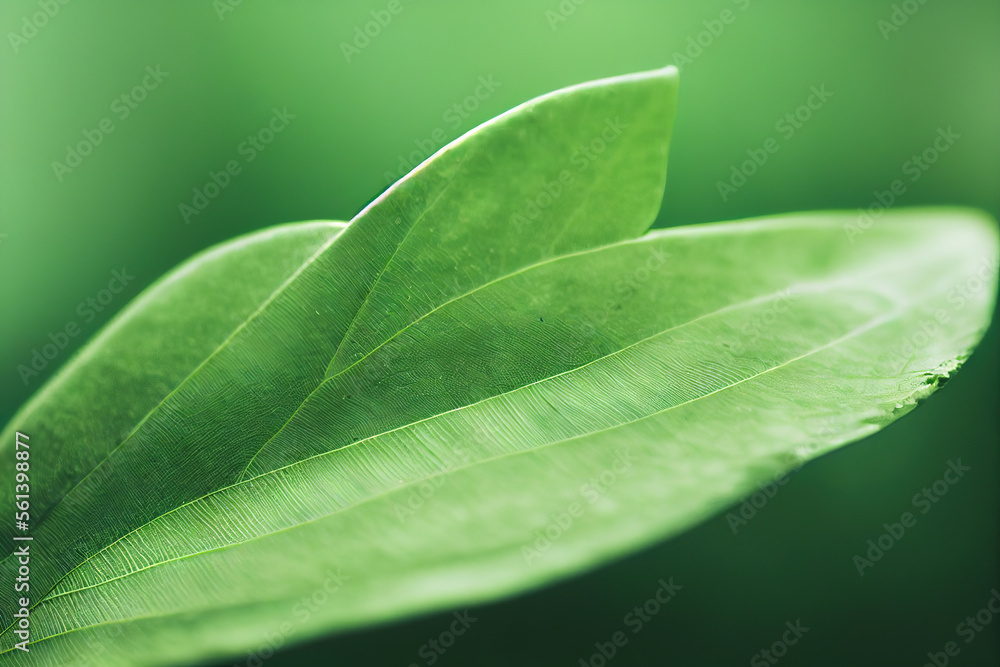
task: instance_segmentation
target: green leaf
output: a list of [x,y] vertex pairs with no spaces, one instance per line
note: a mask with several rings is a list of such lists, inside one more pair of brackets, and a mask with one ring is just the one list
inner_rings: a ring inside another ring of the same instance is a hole
[[[275,228],[226,245],[190,261],[143,294],[22,409],[2,435],[3,456],[12,456],[15,429],[31,436],[31,650],[23,664],[56,665],[99,652],[102,664],[168,664],[247,652],[432,609],[506,596],[581,570],[683,530],[724,508],[767,478],[887,425],[932,392],[969,354],[989,322],[996,286],[997,233],[993,223],[972,212],[942,209],[892,212],[864,230],[850,213],[824,213],[679,228],[645,234],[660,205],[676,88],[676,71],[669,69],[569,88],[521,106],[454,142],[390,189],[349,224],[306,223]],[[4,626],[0,651],[14,651],[15,593],[0,587]],[[0,563],[0,581],[14,581],[18,563],[9,556]],[[13,478],[6,475],[0,488],[10,498]]]

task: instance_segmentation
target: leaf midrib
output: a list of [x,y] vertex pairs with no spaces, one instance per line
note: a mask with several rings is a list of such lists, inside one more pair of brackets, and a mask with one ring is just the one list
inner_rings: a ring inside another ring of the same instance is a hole
[[[231,543],[215,548],[189,554],[177,558],[160,561],[117,577],[105,580],[96,584],[69,591],[41,599],[35,606],[36,607],[47,601],[51,601],[63,596],[99,587],[159,566],[196,557],[200,555],[222,551],[306,526],[369,503],[390,494],[437,477],[456,473],[500,460],[525,454],[532,454],[544,449],[601,433],[612,431],[643,420],[659,416],[674,409],[685,406],[758,378],[766,374],[788,366],[867,332],[891,321],[904,310],[904,306],[899,306],[889,313],[879,315],[842,336],[803,354],[742,379],[707,393],[647,415],[605,428],[547,443],[530,448],[502,454],[498,456],[481,459],[464,466],[459,466],[425,476],[403,485],[379,492],[352,504],[316,518],[294,524],[278,530],[260,534],[246,540]],[[61,633],[44,637],[30,644],[34,644],[52,638],[98,626],[126,623],[136,619],[125,618],[113,621],[74,628]],[[171,615],[173,611],[163,614],[154,614],[144,618],[154,618]],[[332,450],[316,456],[324,456],[341,450]],[[291,465],[296,465],[310,459],[304,459]],[[1,655],[14,649],[0,652]],[[251,481],[257,478],[252,478],[243,483]]]
[[[615,351],[599,357],[579,366],[534,381],[463,406],[425,417],[367,437],[339,448],[313,455],[224,487],[215,490],[200,497],[186,502],[146,522],[90,556],[69,571],[53,585],[49,592],[68,576],[91,560],[133,534],[163,518],[183,508],[230,489],[302,464],[314,459],[324,457],[356,446],[360,446],[371,440],[438,418],[446,414],[460,411],[525,389],[532,386],[550,381],[556,378],[570,375],[601,361],[623,353],[644,343],[666,334],[715,316],[750,306],[762,304],[780,297],[788,292],[791,287],[787,287],[778,291],[763,295],[759,295],[743,301],[730,304],[660,331],[622,347]],[[819,291],[819,287],[831,287],[858,284],[858,279],[851,280],[837,279],[807,285],[813,290]],[[884,268],[864,274],[870,277],[888,271]],[[534,447],[528,452],[560,441],[555,441]],[[431,475],[426,478],[421,478],[408,483],[418,483],[435,476]],[[631,420],[609,428],[616,428],[638,420]],[[578,436],[581,437],[609,429],[602,429]],[[710,393],[713,393],[728,388],[728,385]],[[659,413],[652,413],[639,419],[650,417]],[[43,597],[37,604],[41,604],[47,597]],[[53,597],[66,594],[66,592]],[[461,468],[452,468],[456,470]]]
[[[46,517],[86,480],[120,450],[152,415],[212,359],[219,353],[282,292],[309,266],[343,235],[354,221],[360,219],[383,199],[379,197],[353,220],[341,229],[339,234],[328,241],[301,266],[249,316],[207,357],[137,423],[122,442],[111,450],[68,490],[46,509],[36,522],[36,527],[40,526]],[[815,222],[790,217],[784,220],[774,220],[765,218],[743,222],[704,223],[675,228],[656,230],[634,239],[629,239],[563,256],[548,258],[542,264],[579,254],[607,249],[615,246],[669,236],[693,236],[736,229],[743,232],[751,233],[772,231],[772,225],[783,227],[816,226]],[[515,272],[494,280],[489,284],[535,267],[531,265]],[[356,363],[364,360],[388,341],[385,341]],[[15,554],[13,550],[0,559],[2,563]],[[397,184],[385,192],[383,197],[397,188]],[[821,221],[821,225],[828,227],[831,223]],[[274,435],[264,443],[261,449],[267,445]],[[301,407],[301,403],[293,412],[293,416]],[[324,378],[317,387],[321,387],[327,378]],[[275,435],[287,425],[286,421]],[[306,398],[303,403],[314,393],[315,389]],[[390,339],[401,333],[397,332]],[[455,299],[468,295],[464,294]]]
[[[378,434],[373,435],[340,448],[314,455],[261,474],[215,490],[198,498],[186,502],[150,520],[122,536],[76,565],[57,580],[49,590],[35,606],[48,599],[48,595],[67,577],[91,560],[127,537],[170,514],[189,505],[226,490],[242,484],[251,482],[256,479],[306,462],[315,458],[328,455],[354,445],[360,445],[374,438],[410,427],[416,424],[436,418],[448,413],[466,409],[473,406],[540,383],[549,381],[557,377],[573,373],[603,359],[620,353],[650,339],[668,332],[677,328],[691,324],[704,318],[713,316],[725,311],[745,306],[759,299],[776,297],[794,286],[792,285],[770,295],[760,295],[736,304],[730,304],[717,310],[694,319],[664,330],[615,351],[574,368],[515,388],[483,399],[479,401],[434,415],[429,416]],[[696,236],[707,233],[719,232],[721,227],[731,228],[735,227],[746,232],[753,233],[774,231],[774,227],[803,227],[814,230],[818,227],[829,227],[834,223],[822,222],[818,224],[813,221],[790,218],[785,220],[780,220],[778,225],[769,224],[766,219],[761,219],[760,224],[728,223],[707,223],[703,225],[698,225],[668,229],[657,230],[635,239],[628,239],[603,246],[561,256],[548,258],[537,264],[542,265],[581,255],[601,251],[623,245],[643,243],[655,239],[674,236],[682,237],[687,236]],[[283,290],[333,243],[341,236],[337,235],[332,239],[324,243],[323,247],[318,251],[271,295],[266,302],[237,329],[223,344],[224,346],[261,311],[272,300]],[[493,283],[498,282],[538,267],[534,265],[530,265],[490,282]],[[90,475],[116,451],[122,446],[124,442],[118,446],[81,480],[81,482]],[[877,275],[888,271],[884,266],[879,270],[868,272],[868,275]],[[819,284],[836,284],[844,281],[830,279]],[[469,294],[486,285],[483,285],[450,301],[463,298]],[[0,637],[5,636],[12,626],[11,624],[0,633]],[[132,433],[134,433],[149,416],[148,414],[141,423],[136,426]],[[353,364],[352,367],[367,358],[370,354]],[[207,358],[192,374],[202,367],[208,360]],[[60,502],[70,493],[68,492],[60,498]],[[160,405],[168,399],[169,395],[160,403]],[[393,338],[403,331],[394,333]],[[218,348],[213,354],[213,357],[219,350]],[[171,394],[177,392],[178,386]],[[79,487],[79,482],[73,488]],[[302,403],[296,411],[301,408]],[[386,340],[379,347],[385,344]]]
[[[731,304],[658,332],[605,355],[596,358],[587,363],[480,400],[475,402],[417,420],[362,439],[339,448],[313,455],[283,466],[214,490],[204,495],[181,504],[174,508],[147,521],[86,558],[60,577],[31,609],[54,597],[58,597],[64,593],[49,597],[50,593],[63,581],[78,569],[123,540],[167,516],[188,506],[233,488],[250,483],[259,478],[274,474],[286,469],[303,464],[311,460],[333,454],[355,446],[360,446],[373,439],[423,423],[450,413],[457,412],[548,381],[577,372],[602,360],[622,353],[654,338],[714,316],[750,305],[780,297],[788,288],[765,295],[760,295],[737,303]],[[4,629],[0,636],[1,638],[13,625]],[[621,243],[637,242],[634,240]]]

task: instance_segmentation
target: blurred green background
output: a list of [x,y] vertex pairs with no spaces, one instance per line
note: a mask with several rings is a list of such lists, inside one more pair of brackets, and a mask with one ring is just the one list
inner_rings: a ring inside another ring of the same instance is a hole
[[[908,184],[898,205],[961,204],[1000,213],[1000,2],[978,0],[792,2],[788,0],[510,0],[494,3],[411,0],[357,53],[344,50],[388,0],[251,2],[199,0],[81,2],[5,0],[0,11],[4,42],[0,50],[0,355],[0,421],[4,421],[91,335],[145,286],[192,253],[238,234],[285,221],[350,218],[406,169],[448,140],[522,101],[568,84],[681,62],[681,94],[665,200],[658,227],[799,210],[866,207],[898,177]],[[951,640],[962,648],[953,665],[988,665],[1000,657],[1000,616],[966,645],[955,626],[984,607],[998,585],[998,345],[995,325],[977,353],[943,391],[907,418],[867,441],[823,458],[798,473],[736,536],[722,516],[660,546],[544,590],[471,610],[479,620],[434,665],[580,665],[622,625],[623,615],[655,593],[658,579],[671,577],[685,589],[613,658],[614,665],[744,665],[782,636],[786,622],[799,620],[811,630],[779,662],[788,665],[920,665]],[[268,660],[267,665],[430,665],[423,645],[448,628],[449,612],[294,647]],[[873,568],[860,577],[851,559],[912,505],[910,500],[958,458],[973,469]],[[782,146],[744,186],[723,199],[717,184],[771,136]],[[82,330],[38,376],[23,378],[17,369],[71,321]],[[243,167],[208,205],[186,222],[180,208],[232,159]],[[904,166],[949,127],[961,137],[914,183]],[[806,101],[812,87],[826,86],[832,97],[790,137],[775,124]],[[268,124],[276,107],[296,117],[250,160],[244,141]],[[135,279],[101,311],[87,304],[123,266]],[[54,167],[86,133],[102,141],[69,172]],[[480,77],[500,84],[476,100]],[[94,133],[109,118],[114,131]],[[47,5],[52,17],[31,19]]]

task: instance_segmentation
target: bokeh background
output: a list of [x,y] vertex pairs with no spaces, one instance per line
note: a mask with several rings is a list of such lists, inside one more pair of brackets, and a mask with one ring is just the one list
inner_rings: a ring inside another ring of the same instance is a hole
[[[799,210],[866,207],[898,177],[908,184],[896,205],[959,204],[1000,212],[1000,3],[984,0],[839,0],[835,3],[776,0],[512,0],[501,2],[399,0],[402,10],[357,52],[344,51],[387,0],[253,2],[249,0],[65,1],[3,0],[0,57],[0,421],[4,422],[91,335],[145,286],[192,253],[238,234],[290,220],[349,219],[417,160],[476,125],[531,97],[575,82],[680,63],[681,92],[665,200],[657,227]],[[922,665],[949,640],[961,645],[953,665],[988,665],[1000,657],[1000,616],[966,645],[955,626],[984,607],[998,585],[998,339],[995,325],[966,367],[924,406],[873,438],[813,462],[796,475],[735,536],[723,515],[649,550],[545,589],[471,610],[478,621],[434,665],[580,665],[622,625],[623,615],[655,593],[658,579],[671,577],[685,589],[612,659],[613,665],[746,665],[781,636],[786,622],[800,620],[810,630],[779,662],[788,665]],[[442,613],[293,647],[269,659],[268,665],[426,665],[422,646],[446,629],[452,617]],[[876,566],[860,577],[851,559],[912,505],[910,500],[956,460],[972,468]],[[771,136],[782,148],[737,191],[722,198],[717,184]],[[17,369],[71,321],[82,330],[38,376],[23,378]],[[233,158],[244,168],[199,214],[186,220],[179,209]],[[961,138],[914,183],[903,174],[906,164],[949,128]],[[789,138],[775,124],[823,85],[833,96]],[[276,108],[296,116],[250,163],[240,144],[267,124]],[[115,128],[68,173],[52,166],[107,117]],[[100,311],[86,305],[122,267],[136,278]],[[149,67],[165,73],[133,108],[120,99],[146,78]],[[499,85],[475,99],[481,76]],[[32,19],[44,5],[58,8],[47,20]],[[730,24],[715,24],[725,9],[733,12]]]

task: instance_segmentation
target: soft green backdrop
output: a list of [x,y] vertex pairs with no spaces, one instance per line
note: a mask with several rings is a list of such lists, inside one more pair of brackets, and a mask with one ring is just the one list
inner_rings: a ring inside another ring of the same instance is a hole
[[[399,0],[403,9],[349,63],[342,48],[388,1],[309,2],[69,0],[34,33],[23,20],[43,10],[37,1],[7,0],[0,9],[0,320],[0,418],[4,421],[89,336],[143,287],[191,253],[234,235],[280,222],[321,218],[347,220],[379,193],[401,165],[526,99],[567,84],[670,64],[727,8],[735,19],[682,65],[680,106],[660,227],[796,210],[868,206],[899,177],[908,185],[898,204],[963,204],[1000,212],[1000,3],[984,0],[908,0],[917,11],[886,39],[877,22],[891,20],[894,4],[885,0],[841,0],[835,3],[750,0],[561,0],[476,3],[451,0]],[[955,665],[983,665],[1000,655],[1000,617],[967,645],[955,633],[956,624],[981,609],[1000,580],[998,569],[998,334],[995,326],[967,367],[924,407],[877,436],[812,464],[799,473],[735,536],[723,516],[661,546],[543,591],[473,610],[478,620],[435,665],[577,665],[622,626],[623,615],[655,593],[659,577],[671,577],[685,589],[612,660],[617,665],[742,665],[781,636],[785,622],[799,619],[811,630],[780,662],[789,665],[918,665],[950,640],[961,642]],[[267,665],[429,664],[419,648],[448,627],[450,615],[442,614],[299,647],[270,659]],[[911,506],[911,498],[959,458],[973,469],[874,568],[859,577],[851,558]],[[725,202],[716,184],[771,136],[782,148]],[[243,171],[187,225],[178,207],[235,158]],[[82,330],[38,376],[23,382],[17,368],[72,321]],[[51,165],[108,117],[115,129],[60,182]],[[268,123],[275,107],[296,116],[251,163],[238,146]],[[948,127],[961,137],[914,183],[902,171]],[[823,85],[833,96],[789,139],[775,125]],[[86,303],[123,267],[136,278],[90,322]],[[116,98],[142,83],[148,66],[168,74],[124,119]],[[448,111],[478,90],[481,97],[462,115]],[[488,94],[479,77],[500,84]],[[561,3],[568,16],[552,25]]]

